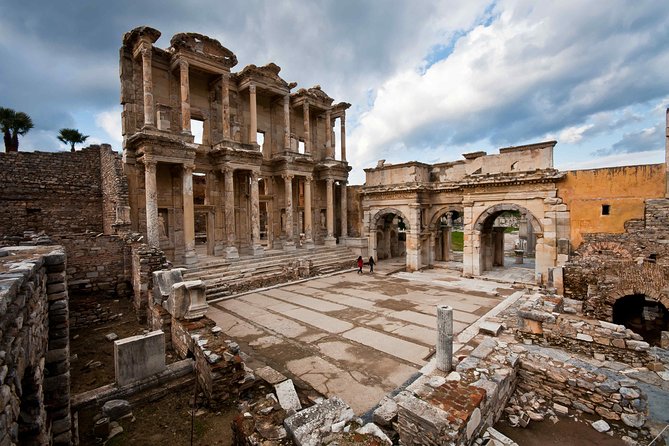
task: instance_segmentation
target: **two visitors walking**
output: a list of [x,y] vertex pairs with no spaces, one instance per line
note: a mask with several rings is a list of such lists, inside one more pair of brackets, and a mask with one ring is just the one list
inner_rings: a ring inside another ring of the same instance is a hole
[[[358,274],[363,274],[362,267],[363,269],[364,262],[362,256],[359,256],[357,260]],[[376,262],[374,261],[373,257],[370,257],[368,263],[370,267],[370,273],[374,273],[374,266]]]

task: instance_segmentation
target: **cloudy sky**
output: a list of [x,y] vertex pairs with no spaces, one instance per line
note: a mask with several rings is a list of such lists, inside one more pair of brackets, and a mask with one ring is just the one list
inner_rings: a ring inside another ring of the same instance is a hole
[[555,167],[566,169],[663,162],[665,111],[669,101],[669,9],[664,1],[570,0],[551,1],[341,0],[217,0],[112,0],[5,0],[0,3],[0,105],[30,114],[36,126],[21,141],[21,150],[55,151],[68,149],[55,138],[60,128],[72,126],[91,136],[87,142],[107,142],[121,150],[118,66],[118,51],[123,33],[139,25],[150,25],[164,34],[156,45],[165,48],[176,32],[198,32],[215,38],[238,55],[240,71],[246,64],[278,63],[284,80],[298,82],[298,88],[319,84],[330,96],[353,104],[347,115],[347,149],[354,185],[364,182],[363,168],[374,166],[379,158],[394,162],[416,160],[429,163],[461,159],[461,153],[482,150],[495,154],[498,148],[556,138]]

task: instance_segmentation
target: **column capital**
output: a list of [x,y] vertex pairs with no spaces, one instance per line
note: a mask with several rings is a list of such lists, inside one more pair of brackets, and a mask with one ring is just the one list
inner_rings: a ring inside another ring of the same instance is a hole
[[294,175],[292,174],[287,174],[285,173],[281,175],[284,180],[291,181],[294,177]]
[[306,182],[310,182],[313,181],[313,176],[311,175],[305,175],[305,180]]
[[260,171],[252,170],[250,173],[251,180],[255,182],[256,182],[259,180],[260,176]]
[[187,61],[183,59],[179,59],[178,62],[178,64],[181,70],[188,69],[189,65],[188,61]]
[[139,52],[143,58],[151,58],[152,56],[152,49],[150,45],[146,43],[144,43],[139,47]]
[[326,183],[330,184],[328,185],[333,185],[335,180],[333,179],[335,178],[333,178],[327,177],[329,178],[325,178]]
[[256,86],[254,84],[250,84],[249,87],[249,92],[252,94],[256,94]]
[[233,174],[235,169],[231,166],[229,166],[225,165],[227,166],[222,166],[220,169],[221,173],[226,174]]
[[195,165],[193,164],[183,164],[182,167],[185,172],[192,174],[195,169]]
[[145,154],[142,160],[142,165],[143,163],[145,169],[151,169],[155,170],[157,165],[157,161],[156,160],[152,158],[147,158]]

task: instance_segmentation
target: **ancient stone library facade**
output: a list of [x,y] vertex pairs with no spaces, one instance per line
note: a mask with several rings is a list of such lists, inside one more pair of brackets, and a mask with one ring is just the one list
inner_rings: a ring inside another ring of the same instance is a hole
[[[205,318],[195,325],[176,320],[155,298],[154,273],[173,264],[186,266],[180,284],[188,283],[206,308],[206,298],[349,267],[356,256],[403,259],[409,272],[459,261],[463,276],[477,277],[505,267],[506,235],[514,229],[516,259],[533,258],[532,283],[543,286],[551,300],[556,292],[581,303],[577,315],[634,329],[656,345],[662,344],[660,332],[669,332],[669,163],[561,172],[553,167],[554,141],[498,149],[500,153],[468,152],[462,160],[431,165],[418,162],[388,164],[383,161],[368,169],[364,186],[348,186],[345,102],[336,103],[319,87],[299,88],[281,78],[278,65],[248,66],[236,72],[237,56],[212,38],[192,33],[174,35],[167,50],[154,46],[161,32],[141,26],[123,36],[120,59],[123,146],[121,155],[104,143],[73,152],[23,152],[0,154],[0,246],[59,245],[30,249],[22,247],[0,248],[0,440],[0,444],[70,444],[73,439],[69,389],[69,329],[101,323],[111,317],[104,302],[121,297],[132,299],[139,321],[163,330],[184,356],[193,349],[192,326],[208,334],[213,322]],[[535,297],[527,306],[518,336],[583,349],[582,341],[599,331],[597,323],[586,333],[580,320],[567,327],[554,322],[558,310],[545,312],[544,298]],[[648,345],[627,331],[623,354],[608,343],[604,353],[624,358],[647,355]],[[212,265],[237,271],[236,275],[209,281],[197,275]],[[239,375],[245,373],[239,362],[221,342],[220,352]],[[462,252],[454,252],[455,233],[462,233]],[[505,384],[503,405],[516,383],[512,380]],[[501,408],[493,404],[487,422],[500,415]],[[211,358],[200,357],[200,368],[211,365]],[[331,264],[316,264],[328,251]],[[422,431],[412,433],[418,445],[424,438]],[[644,364],[652,361],[644,356],[629,361]],[[197,377],[214,387],[209,375]],[[642,345],[643,355],[628,348]],[[650,319],[655,327],[641,326]]]

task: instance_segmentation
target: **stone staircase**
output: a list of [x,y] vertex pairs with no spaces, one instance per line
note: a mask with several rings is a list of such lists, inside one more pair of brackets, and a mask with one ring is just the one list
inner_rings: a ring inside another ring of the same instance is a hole
[[[205,283],[207,301],[254,289],[291,281],[306,277],[315,276],[353,268],[355,264],[356,255],[346,247],[330,247],[318,246],[311,250],[301,249],[292,252],[278,251],[266,251],[264,257],[242,257],[236,261],[230,261],[211,257],[203,259],[196,265],[188,267],[184,275],[185,280],[201,280]],[[305,262],[300,263],[301,259],[311,261],[310,268],[305,268]]]

